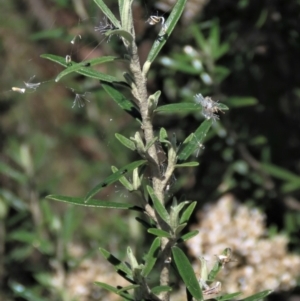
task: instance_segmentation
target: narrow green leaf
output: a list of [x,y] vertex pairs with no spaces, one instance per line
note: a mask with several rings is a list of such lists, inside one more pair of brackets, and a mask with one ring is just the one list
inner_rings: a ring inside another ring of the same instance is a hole
[[172,290],[173,289],[169,286],[157,286],[153,288],[152,287],[151,291],[153,294],[158,295],[163,292],[167,292],[167,291],[171,292]]
[[129,139],[126,137],[118,133],[116,133],[115,136],[124,146],[132,150],[133,151],[137,150],[136,149],[134,142]]
[[154,266],[158,256],[160,245],[160,240],[157,236],[157,238],[155,238],[145,258],[145,262],[144,267],[141,274],[143,275],[141,276],[147,277],[151,271]]
[[214,265],[210,272],[209,273],[207,280],[211,282],[215,280],[215,278],[219,272],[222,268],[222,263],[218,260],[217,260]]
[[93,78],[102,81],[111,83],[116,82],[121,82],[120,80],[113,76],[108,75],[104,73],[94,70],[88,67],[84,67],[77,71],[78,73],[90,78]]
[[172,238],[171,234],[167,232],[160,229],[154,228],[149,228],[147,232],[154,235],[159,237],[163,237]]
[[170,221],[170,217],[169,214],[165,208],[165,207],[160,201],[155,194],[155,193],[152,187],[147,185],[147,190],[153,202],[154,207],[157,212],[164,221],[165,221],[168,225]]
[[118,295],[122,297],[127,300],[134,301],[135,301],[135,298],[133,297],[129,294],[123,292],[119,292],[119,289],[102,282],[95,282],[93,283],[100,287],[105,289]]
[[122,7],[121,18],[122,28],[127,31],[130,32],[132,31],[132,26],[133,28],[132,21],[132,9],[131,11],[132,1],[130,0],[124,0],[123,3]]
[[131,280],[132,278],[132,271],[128,266],[113,255],[108,251],[103,248],[99,248],[100,251],[103,256],[107,261],[113,265],[116,271],[122,271],[128,278],[129,276]]
[[207,46],[209,46],[210,47],[203,34],[199,28],[199,27],[198,23],[196,26],[196,24],[191,27],[192,32],[197,44],[198,44],[198,48],[205,52],[206,52]]
[[300,176],[297,175],[285,169],[272,164],[262,163],[261,166],[263,169],[263,170],[267,172],[272,176],[279,179],[287,181],[297,181],[297,183],[300,179]]
[[280,188],[283,193],[290,193],[296,190],[299,190],[300,188],[300,179],[297,181],[293,181],[286,183],[282,185],[281,186]]
[[113,13],[111,11],[102,0],[94,0],[94,2],[98,5],[101,10],[112,23],[115,27],[119,29],[121,28],[121,24],[120,24],[119,20],[117,20]]
[[188,240],[189,239],[190,239],[195,236],[198,235],[199,231],[198,230],[194,230],[192,231],[191,231],[187,233],[180,237],[180,239],[178,239],[178,242],[183,242]]
[[158,37],[155,41],[150,51],[146,61],[143,67],[143,72],[146,76],[151,65],[166,42],[166,41],[172,32],[180,18],[185,7],[186,1],[188,0],[178,0],[175,5],[172,11],[161,30]]
[[175,246],[176,247],[172,247],[172,252],[176,266],[180,275],[186,286],[189,291],[195,299],[199,301],[203,300],[203,297],[201,289],[198,281],[195,275],[195,273],[188,259],[182,250]]
[[[88,77],[97,79],[105,82],[109,82],[120,83],[120,84],[124,83],[115,77],[99,72],[87,67],[83,67],[76,71],[76,72],[80,74]],[[57,63],[67,68],[68,67],[68,63],[67,65],[65,58],[50,54],[42,54],[41,57],[52,61]]]
[[226,103],[231,107],[229,108],[236,108],[248,106],[252,106],[257,104],[258,102],[258,100],[256,98],[252,97],[241,97],[235,96],[237,97],[230,97],[226,99]]
[[178,164],[175,165],[176,168],[188,167],[192,167],[199,166],[199,162],[196,162],[192,161],[194,162],[189,162]]
[[90,199],[88,203],[86,203],[84,198],[73,197],[58,195],[49,195],[45,198],[53,200],[64,202],[76,205],[79,205],[89,207],[109,208],[114,209],[118,209],[129,210],[127,209],[138,211],[143,211],[143,209],[137,206],[130,204],[114,202]]
[[58,74],[55,80],[55,82],[57,82],[63,77],[73,72],[77,72],[88,65],[90,67],[94,65],[100,64],[108,62],[111,62],[117,59],[116,57],[110,56],[105,56],[99,58],[88,60],[78,63],[74,63],[70,66],[69,66],[64,70]]
[[15,180],[20,183],[25,183],[27,179],[26,175],[23,173],[18,171],[6,164],[2,162],[0,162],[0,173],[1,173],[6,176],[14,180]]
[[133,39],[133,36],[128,31],[121,29],[112,29],[114,30],[110,30],[105,33],[105,36],[109,36],[107,37],[114,35],[118,35],[120,38],[120,36],[124,38],[130,43],[132,43]]
[[159,141],[162,142],[166,140],[168,140],[168,135],[166,129],[162,127],[160,130],[159,135]]
[[[129,182],[125,176],[122,176],[119,180],[120,183],[130,192],[134,190],[133,187],[132,183]],[[118,170],[119,169],[114,166],[111,167],[113,173],[117,172]]]
[[118,294],[122,292],[128,292],[126,291],[131,290],[139,287],[141,286],[137,284],[133,284],[122,288],[118,290]]
[[195,103],[176,103],[174,104],[170,104],[157,107],[158,108],[154,110],[154,112],[161,113],[187,113],[195,111],[199,111],[201,110],[201,106]]
[[144,160],[139,160],[141,161],[136,161],[129,164],[121,168],[115,173],[108,177],[103,181],[101,182],[91,190],[88,192],[85,198],[85,202],[89,202],[90,199],[96,194],[104,188],[119,180],[125,173],[132,171],[136,168],[140,166],[145,164],[148,161]]
[[113,86],[113,85],[106,83],[102,83],[102,86],[104,89],[120,107],[135,119],[141,120],[141,116],[139,110],[135,104],[130,100],[126,98],[123,94],[119,92],[119,90],[114,87]]
[[216,301],[224,301],[231,300],[240,295],[241,293],[242,292],[238,292],[234,293],[228,294],[215,298],[218,300]]
[[182,231],[187,225],[187,223],[183,223],[185,224],[181,224],[175,229],[174,233],[175,231],[176,238],[178,236],[181,231],[182,233]]
[[196,201],[195,201],[191,203],[185,210],[182,215],[180,219],[180,223],[184,223],[188,222],[193,211],[197,203]]
[[189,141],[185,141],[180,149],[178,153],[178,161],[184,161],[188,159],[200,146],[205,138],[212,124],[212,119],[206,119],[198,128],[192,135],[191,139]]
[[264,291],[263,291],[253,295],[239,301],[258,301],[264,298],[273,292],[272,290],[266,290]]

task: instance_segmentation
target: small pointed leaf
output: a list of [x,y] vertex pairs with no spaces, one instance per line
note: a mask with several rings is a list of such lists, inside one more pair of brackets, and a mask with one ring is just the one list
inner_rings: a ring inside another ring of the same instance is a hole
[[134,142],[129,139],[126,137],[118,133],[116,133],[115,136],[124,146],[132,150],[133,151],[137,150],[136,149]]
[[134,118],[140,120],[141,120],[141,116],[139,110],[135,104],[130,100],[125,97],[121,92],[112,85],[107,83],[102,83],[102,86],[104,89],[119,106],[130,115]]
[[139,160],[141,161],[136,161],[129,164],[121,168],[115,173],[114,173],[103,181],[101,182],[91,190],[88,192],[85,198],[85,202],[87,202],[96,194],[104,188],[119,180],[125,173],[132,171],[136,168],[140,166],[145,164],[148,161],[144,160]]
[[169,214],[162,203],[160,201],[155,194],[155,193],[152,187],[151,186],[147,186],[147,190],[153,202],[154,207],[157,212],[160,216],[167,224],[170,222],[170,218]]
[[145,258],[145,262],[144,267],[142,271],[142,276],[147,277],[153,268],[158,256],[160,245],[160,240],[157,236],[153,242],[148,253],[147,254]]
[[171,234],[170,234],[167,232],[163,230],[155,228],[149,228],[147,232],[154,235],[159,237],[163,237],[172,238]]
[[176,168],[189,167],[194,167],[199,166],[199,162],[196,162],[192,161],[194,162],[189,162],[178,164],[175,165]]
[[[130,192],[134,190],[133,185],[129,182],[125,176],[122,176],[119,180],[120,183]],[[114,166],[111,167],[113,173],[117,172],[118,170],[119,169]]]
[[181,238],[177,241],[179,242],[183,242],[188,240],[189,239],[190,239],[195,236],[198,235],[199,231],[198,230],[194,230],[192,231],[191,231],[187,233],[180,237]]
[[199,147],[199,144],[203,144],[202,143],[210,128],[212,124],[212,119],[206,119],[198,128],[193,134],[193,137],[188,142],[184,142],[178,153],[178,161],[184,161],[188,159]]
[[124,275],[128,277],[129,277],[132,282],[132,271],[128,266],[113,255],[109,252],[103,248],[101,248],[99,249],[101,253],[108,262],[112,264],[117,272],[123,272],[123,277]]
[[154,112],[159,113],[172,113],[170,114],[177,113],[187,113],[201,110],[201,106],[195,103],[177,103],[173,104],[170,104],[157,107],[158,108],[154,110]]
[[197,203],[196,201],[194,202],[192,202],[185,210],[182,215],[180,219],[180,223],[184,223],[189,221],[191,215]]
[[182,250],[175,246],[176,247],[172,247],[172,252],[176,266],[180,275],[186,286],[189,291],[196,300],[199,301],[203,300],[203,297],[201,289],[198,281],[195,275],[193,268],[188,259]]

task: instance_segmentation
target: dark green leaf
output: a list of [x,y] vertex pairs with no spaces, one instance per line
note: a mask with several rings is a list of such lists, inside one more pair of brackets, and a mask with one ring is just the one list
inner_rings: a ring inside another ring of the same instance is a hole
[[293,181],[286,183],[282,185],[281,186],[280,188],[283,193],[290,193],[296,190],[299,190],[300,188],[300,179],[297,181]]
[[188,222],[193,211],[197,203],[196,201],[194,202],[192,202],[185,210],[182,215],[180,219],[180,223],[184,223]]
[[182,242],[187,240],[197,235],[198,235],[199,231],[198,230],[194,230],[192,231],[191,231],[187,233],[180,237],[180,240],[179,238],[178,242]]
[[112,23],[114,26],[115,27],[119,29],[121,28],[121,24],[120,24],[119,20],[117,20],[113,13],[111,11],[107,6],[102,0],[94,0],[94,2],[98,5],[101,10]]
[[202,292],[198,281],[195,275],[193,268],[188,259],[182,250],[175,246],[176,247],[172,247],[172,252],[176,266],[180,275],[186,286],[189,291],[196,300],[201,301],[203,298]]
[[119,292],[119,289],[109,285],[105,283],[99,282],[95,282],[96,285],[107,290],[116,294],[122,297],[127,300],[134,301],[135,301],[135,298],[133,297],[129,294],[123,292]]
[[143,275],[141,276],[147,277],[151,271],[157,259],[159,251],[160,245],[160,240],[157,236],[153,242],[145,258],[145,262],[144,267],[141,274]]
[[126,137],[118,133],[116,133],[115,136],[124,146],[132,150],[133,151],[137,150],[136,149],[134,142],[129,139]]
[[272,290],[267,290],[263,291],[259,293],[253,295],[239,301],[258,301],[264,298],[273,292]]
[[[88,77],[97,79],[102,81],[107,82],[123,83],[123,82],[116,78],[112,76],[90,69],[92,68],[85,67],[83,67],[77,71],[76,72],[80,74]],[[66,62],[65,58],[50,54],[44,54],[40,56],[42,57],[55,62],[67,68],[68,66],[68,64]]]
[[90,67],[91,66],[108,62],[111,62],[117,59],[116,57],[110,56],[103,56],[105,57],[101,57],[88,60],[78,63],[73,63],[64,70],[58,74],[55,80],[57,82],[63,77],[73,72],[77,72],[79,71],[87,65]]
[[103,248],[101,248],[99,249],[101,253],[108,262],[112,264],[117,272],[123,272],[123,275],[125,275],[131,279],[132,281],[132,272],[130,268],[124,263],[117,258],[109,252]]
[[195,132],[191,135],[190,134],[191,138],[189,141],[185,141],[180,149],[178,153],[178,161],[184,161],[188,159],[200,146],[205,138],[212,124],[212,119],[206,119],[206,120],[202,122],[202,123]]
[[199,162],[185,162],[187,163],[177,164],[174,166],[177,168],[188,167],[192,167],[199,166]]
[[272,164],[263,163],[262,162],[261,167],[272,176],[279,179],[287,181],[297,181],[297,183],[300,179],[300,176],[297,175],[285,169]]
[[166,42],[167,38],[169,37],[176,25],[181,16],[184,9],[185,8],[186,0],[178,0],[175,5],[172,11],[161,30],[158,37],[154,43],[150,51],[146,61],[143,67],[143,74],[147,74],[148,70],[162,48]]
[[163,230],[155,228],[149,228],[147,232],[156,236],[161,237],[165,237],[172,238],[172,236],[167,232]]
[[141,120],[141,116],[139,110],[135,104],[130,100],[125,97],[122,93],[120,93],[118,89],[114,88],[114,86],[110,84],[106,83],[102,83],[102,86],[104,89],[120,107],[134,118],[140,120]]
[[162,142],[168,139],[168,135],[166,130],[165,128],[161,128],[159,134],[159,141]]
[[191,103],[187,102],[188,103],[178,103],[165,105],[157,107],[157,109],[153,111],[155,112],[160,113],[187,113],[195,111],[199,111],[201,110],[201,106],[195,103]]
[[103,181],[101,182],[91,190],[88,192],[85,198],[85,202],[87,202],[96,194],[104,188],[119,180],[125,173],[133,171],[136,168],[140,166],[145,164],[148,161],[144,160],[139,160],[141,161],[136,161],[125,166],[121,168],[115,173],[114,173]]
[[9,178],[10,178],[17,181],[17,182],[21,183],[21,184],[26,182],[27,178],[25,174],[21,172],[14,169],[8,165],[2,162],[0,162],[0,173],[1,173]]
[[238,97],[230,97],[226,99],[226,103],[231,107],[229,108],[237,108],[247,106],[257,105],[258,101],[256,98],[252,97],[240,97],[236,96]]
[[171,292],[172,290],[172,288],[168,286],[157,286],[153,288],[152,287],[151,291],[153,294],[158,295],[162,292],[167,292],[167,291]]
[[237,292],[235,293],[227,294],[216,298],[217,301],[224,301],[231,300],[241,294],[241,292]]
[[211,282],[215,280],[215,278],[221,269],[222,268],[222,264],[218,259],[209,273],[207,279],[207,281],[211,281]]
[[165,208],[165,207],[160,201],[155,194],[155,193],[152,187],[151,186],[147,186],[147,190],[153,202],[154,207],[157,212],[164,221],[165,221],[168,225],[170,221],[170,217],[169,214]]
[[[122,176],[119,180],[120,183],[129,191],[130,191],[130,192],[134,190],[133,187],[132,183],[129,182],[125,176]],[[113,173],[117,172],[118,170],[119,169],[114,166],[111,167]]]
[[122,203],[97,200],[91,199],[86,203],[84,198],[71,197],[67,196],[57,195],[50,195],[45,198],[49,199],[64,202],[76,205],[78,205],[90,207],[111,208],[112,209],[128,209],[137,211],[141,211],[142,209],[138,207],[131,204]]
[[128,31],[120,29],[112,29],[114,30],[110,30],[106,32],[105,33],[106,36],[116,35],[120,36],[124,38],[130,43],[132,43],[133,39],[133,37]]

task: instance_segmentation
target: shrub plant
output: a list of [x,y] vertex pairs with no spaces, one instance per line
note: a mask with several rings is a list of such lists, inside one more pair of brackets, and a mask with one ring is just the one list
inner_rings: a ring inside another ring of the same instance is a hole
[[[140,300],[167,301],[171,299],[171,274],[179,275],[186,287],[186,300],[202,300],[206,299],[233,300],[239,293],[226,295],[221,292],[221,283],[215,281],[215,277],[222,267],[231,260],[231,249],[227,248],[216,257],[216,263],[209,272],[205,260],[200,253],[201,271],[194,271],[187,256],[180,246],[183,242],[196,235],[198,231],[184,232],[197,202],[183,199],[170,198],[168,193],[176,169],[197,166],[198,162],[188,161],[203,144],[205,137],[213,123],[217,122],[219,113],[228,108],[210,97],[196,94],[194,100],[159,106],[160,90],[149,96],[147,89],[147,75],[153,63],[175,27],[185,7],[186,0],[178,0],[166,21],[163,17],[151,16],[148,21],[150,25],[159,24],[161,29],[142,67],[140,63],[133,22],[132,9],[133,0],[119,0],[120,21],[102,0],[94,0],[107,19],[97,29],[109,39],[113,35],[117,35],[122,41],[124,48],[124,58],[129,68],[123,72],[124,80],[120,80],[112,75],[104,74],[92,68],[96,65],[116,61],[121,59],[113,56],[106,56],[75,63],[69,55],[65,58],[48,53],[41,56],[66,67],[56,78],[56,82],[68,74],[74,72],[100,81],[103,88],[125,113],[130,114],[137,125],[137,132],[128,138],[118,133],[114,134],[122,145],[138,153],[141,159],[118,168],[112,165],[112,174],[89,191],[84,198],[49,194],[48,199],[79,205],[104,209],[108,208],[137,211],[142,215],[136,219],[154,238],[143,259],[137,258],[130,247],[127,248],[128,262],[124,262],[116,257],[107,250],[100,248],[102,254],[114,267],[117,273],[126,279],[130,285],[123,287],[110,283],[95,282],[97,285],[120,296],[122,300]],[[169,133],[163,128],[154,131],[153,118],[156,114],[201,111],[205,119],[181,144],[177,140],[175,134]],[[129,191],[139,194],[139,203],[135,205],[123,202],[114,202],[95,199],[94,196],[106,187],[118,181]],[[259,300],[268,295],[271,291],[264,291],[243,300]],[[150,284],[149,276],[154,271],[160,276],[155,285]],[[122,89],[130,89],[131,99],[125,96]]]

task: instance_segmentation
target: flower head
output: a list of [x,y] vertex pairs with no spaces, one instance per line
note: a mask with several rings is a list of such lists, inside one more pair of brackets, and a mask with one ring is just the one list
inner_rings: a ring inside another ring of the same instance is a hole
[[219,119],[219,117],[216,113],[220,111],[221,112],[223,112],[220,107],[220,105],[217,101],[213,101],[210,97],[206,97],[204,98],[201,94],[197,94],[193,97],[195,97],[195,101],[196,103],[201,105],[202,107],[202,112],[203,116],[207,119],[213,119],[214,121]]

